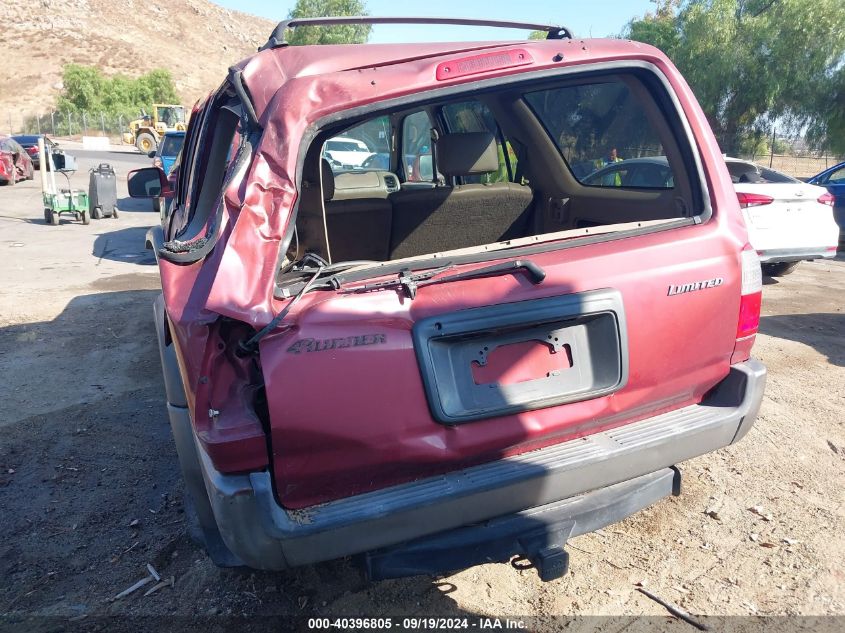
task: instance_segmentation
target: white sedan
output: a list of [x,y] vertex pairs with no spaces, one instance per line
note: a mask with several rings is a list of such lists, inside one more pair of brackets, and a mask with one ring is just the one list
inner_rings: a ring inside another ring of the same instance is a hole
[[742,209],[749,236],[749,241],[758,253],[764,274],[771,276],[781,276],[792,272],[800,261],[836,257],[839,229],[833,217],[834,198],[825,188],[805,183],[777,171],[734,158],[725,158]]
[[352,169],[360,167],[366,160],[374,154],[363,141],[354,138],[346,137],[334,137],[325,142],[323,153],[324,158],[327,158],[334,169]]

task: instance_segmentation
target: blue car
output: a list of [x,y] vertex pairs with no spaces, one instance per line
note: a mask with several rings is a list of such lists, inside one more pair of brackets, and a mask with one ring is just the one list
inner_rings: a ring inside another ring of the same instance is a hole
[[835,197],[834,208],[834,216],[836,221],[840,228],[840,242],[843,242],[843,237],[845,237],[845,162],[842,162],[812,177],[808,183],[825,187]]
[[158,150],[149,153],[149,157],[154,158],[153,165],[161,168],[168,175],[184,143],[185,131],[171,131],[165,133],[159,145]]

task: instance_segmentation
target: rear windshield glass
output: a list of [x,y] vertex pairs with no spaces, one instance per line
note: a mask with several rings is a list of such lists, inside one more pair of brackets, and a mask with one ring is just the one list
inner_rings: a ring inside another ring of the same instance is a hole
[[673,187],[673,173],[665,157],[662,143],[646,112],[646,105],[621,80],[562,87],[525,94],[525,98],[552,138],[573,174],[583,184],[600,187],[667,188]]
[[799,183],[800,181],[792,177],[770,168],[761,167],[753,163],[734,160],[727,160],[726,164],[733,183],[767,184],[778,183]]
[[178,154],[182,147],[184,140],[183,134],[178,136],[165,136],[163,140],[159,151],[159,155],[164,156],[174,156]]

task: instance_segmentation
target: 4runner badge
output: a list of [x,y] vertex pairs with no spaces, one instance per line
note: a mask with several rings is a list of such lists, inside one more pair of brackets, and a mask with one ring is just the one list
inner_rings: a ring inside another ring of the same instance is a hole
[[319,352],[337,349],[369,345],[382,344],[386,343],[386,335],[381,333],[318,340],[318,339],[307,338],[297,341],[287,348],[286,352],[297,354],[304,352]]
[[724,283],[724,279],[720,277],[712,279],[678,285],[669,285],[668,296],[671,296],[704,289],[718,287]]

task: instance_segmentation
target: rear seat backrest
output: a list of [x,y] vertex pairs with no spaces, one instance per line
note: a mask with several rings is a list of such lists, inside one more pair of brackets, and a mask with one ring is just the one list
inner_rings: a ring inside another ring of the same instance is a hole
[[[524,236],[528,232],[532,202],[532,193],[529,187],[510,183],[437,186],[430,189],[404,189],[390,195],[393,206],[393,218],[390,242],[390,260],[484,244]],[[494,136],[488,132],[444,134],[437,142],[435,152],[438,171],[448,178],[497,172],[499,168],[498,151]]]
[[326,224],[332,262],[363,260],[383,261],[387,259],[391,227],[391,204],[387,199],[373,198],[366,198],[343,200],[333,200],[336,194],[334,176],[328,161],[322,159],[323,196],[326,214]]

